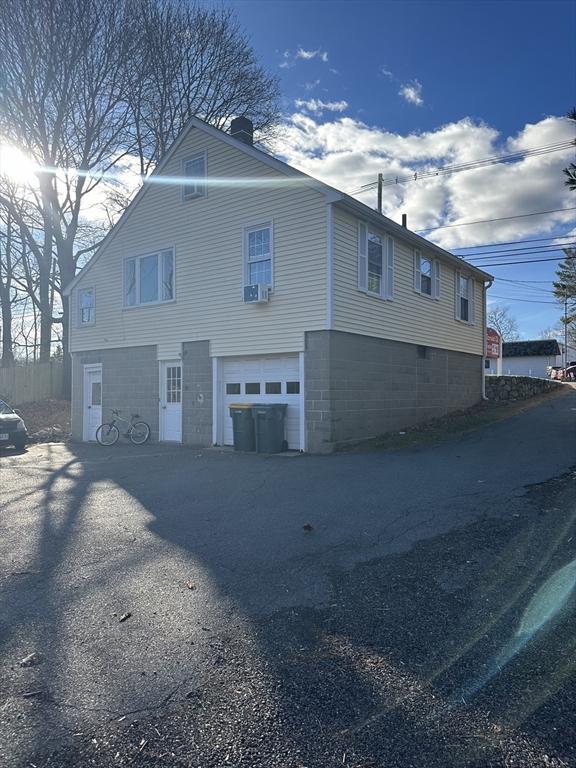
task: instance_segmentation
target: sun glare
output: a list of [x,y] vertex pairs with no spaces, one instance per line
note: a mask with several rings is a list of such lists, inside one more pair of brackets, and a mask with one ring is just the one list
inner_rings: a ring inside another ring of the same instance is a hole
[[0,144],[0,176],[4,176],[14,182],[26,184],[33,181],[36,168],[35,164],[18,148],[8,144]]

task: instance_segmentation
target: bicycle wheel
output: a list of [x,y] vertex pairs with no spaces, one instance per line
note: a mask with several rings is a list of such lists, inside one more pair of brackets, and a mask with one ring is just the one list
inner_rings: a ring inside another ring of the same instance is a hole
[[140,445],[145,443],[149,439],[150,433],[150,428],[148,424],[142,421],[138,421],[132,425],[129,431],[129,436],[132,443],[136,445]]
[[119,438],[119,431],[115,424],[104,423],[97,428],[96,435],[96,439],[99,444],[105,446],[110,446],[115,444]]

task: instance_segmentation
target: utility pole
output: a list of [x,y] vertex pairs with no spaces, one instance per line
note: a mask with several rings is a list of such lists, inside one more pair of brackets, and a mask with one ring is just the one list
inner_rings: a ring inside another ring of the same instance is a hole
[[567,360],[568,350],[568,286],[566,283],[564,286],[565,293],[564,298],[564,370],[565,376],[568,365],[568,358]]
[[[568,311],[569,289],[569,282],[559,284],[559,287],[564,289],[564,355],[563,354],[564,362],[564,372],[568,366]],[[566,258],[565,264],[568,265],[570,259],[576,259],[576,249],[572,248],[562,248]],[[573,293],[570,298],[576,298]]]
[[383,179],[383,174],[379,172],[378,177],[378,187],[377,208],[378,212],[382,215],[382,201]]

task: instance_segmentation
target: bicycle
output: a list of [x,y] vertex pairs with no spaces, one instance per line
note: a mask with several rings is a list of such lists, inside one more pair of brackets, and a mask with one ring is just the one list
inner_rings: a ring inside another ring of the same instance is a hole
[[150,427],[145,421],[135,421],[140,418],[138,414],[131,414],[131,420],[121,417],[118,409],[112,409],[113,418],[110,422],[101,424],[96,431],[96,439],[99,444],[105,446],[113,446],[118,440],[121,432],[117,426],[117,422],[123,422],[128,425],[126,431],[122,433],[123,437],[130,440],[134,445],[142,445],[150,438]]

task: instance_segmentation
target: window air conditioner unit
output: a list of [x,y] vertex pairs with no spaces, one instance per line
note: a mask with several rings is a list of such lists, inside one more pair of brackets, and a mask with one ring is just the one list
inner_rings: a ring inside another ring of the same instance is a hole
[[244,286],[244,303],[265,303],[269,301],[269,286],[262,284],[256,284]]

